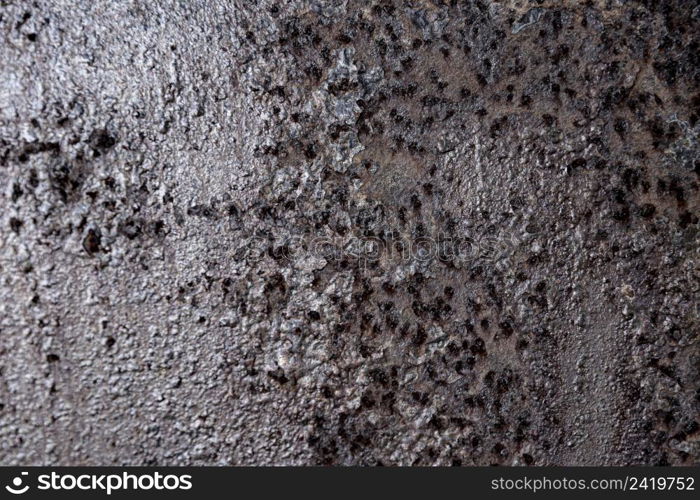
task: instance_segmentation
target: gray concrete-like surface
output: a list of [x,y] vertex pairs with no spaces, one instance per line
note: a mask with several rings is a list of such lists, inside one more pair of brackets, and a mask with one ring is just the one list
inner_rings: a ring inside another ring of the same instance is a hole
[[349,1],[84,1],[38,0],[0,2],[0,460],[1,465],[350,464],[454,465],[697,464],[700,457],[698,206],[700,82],[700,7],[693,1]]

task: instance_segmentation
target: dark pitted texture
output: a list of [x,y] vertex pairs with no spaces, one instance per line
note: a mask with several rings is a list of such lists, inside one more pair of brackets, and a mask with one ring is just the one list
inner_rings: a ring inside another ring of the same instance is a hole
[[700,8],[695,1],[440,1],[173,1],[137,2],[36,0],[0,3],[0,464],[459,464],[693,464],[700,460],[698,176],[700,172]]

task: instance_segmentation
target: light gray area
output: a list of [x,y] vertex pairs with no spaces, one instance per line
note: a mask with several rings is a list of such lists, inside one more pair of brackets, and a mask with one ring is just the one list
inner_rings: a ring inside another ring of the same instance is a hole
[[[689,2],[467,2],[250,1],[48,1],[2,1],[0,13],[0,465],[388,464],[690,464],[699,460],[698,239],[698,25]],[[438,256],[437,242],[446,239],[469,255]],[[381,246],[378,256],[350,248],[367,243]],[[321,251],[320,239],[335,251]]]

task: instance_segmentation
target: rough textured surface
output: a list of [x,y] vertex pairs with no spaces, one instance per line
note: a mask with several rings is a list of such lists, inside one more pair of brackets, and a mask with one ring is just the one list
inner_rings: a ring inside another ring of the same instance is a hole
[[4,1],[0,8],[0,462],[4,464],[691,464],[700,461],[698,198],[700,111],[700,7],[694,1],[214,1]]

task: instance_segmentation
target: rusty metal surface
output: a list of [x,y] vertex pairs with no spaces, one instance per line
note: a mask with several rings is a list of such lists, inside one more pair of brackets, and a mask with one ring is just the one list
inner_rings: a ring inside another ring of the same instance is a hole
[[0,463],[7,464],[456,464],[697,464],[700,455],[698,315],[699,9],[696,2],[405,1],[162,2],[1,2],[0,24]]

